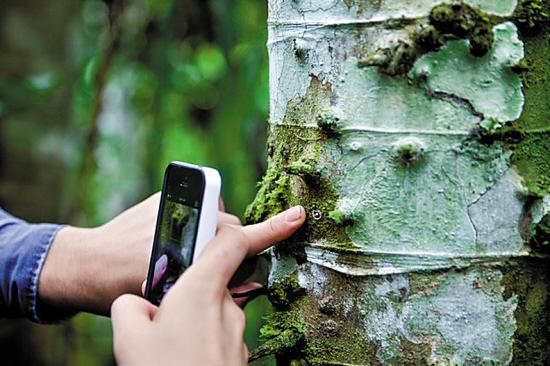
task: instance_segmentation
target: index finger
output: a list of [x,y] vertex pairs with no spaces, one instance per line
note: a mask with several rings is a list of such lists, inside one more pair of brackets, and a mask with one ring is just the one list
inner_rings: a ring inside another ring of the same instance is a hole
[[219,285],[225,290],[230,280],[240,265],[247,256],[251,256],[292,235],[305,221],[305,210],[300,206],[295,206],[263,222],[243,227],[222,227],[215,238],[205,250],[195,265],[193,272],[199,276],[205,276],[209,282]]

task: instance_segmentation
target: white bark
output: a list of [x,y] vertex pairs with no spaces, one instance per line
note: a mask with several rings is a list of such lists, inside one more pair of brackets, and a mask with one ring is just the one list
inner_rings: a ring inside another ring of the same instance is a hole
[[[519,117],[524,103],[520,77],[510,70],[523,58],[523,47],[513,23],[504,21],[493,28],[495,39],[491,49],[483,58],[469,55],[467,40],[450,41],[439,50],[420,57],[406,76],[384,76],[375,66],[359,67],[359,61],[409,39],[412,29],[425,22],[432,7],[443,2],[435,0],[409,1],[272,0],[269,5],[270,117],[272,135],[282,128],[294,128],[298,131],[318,131],[317,115],[327,114],[337,122],[341,136],[324,141],[319,150],[313,137],[303,151],[307,154],[317,153],[317,168],[323,178],[332,183],[337,198],[336,209],[355,222],[344,230],[349,240],[342,242],[341,236],[327,236],[305,243],[306,262],[301,264],[283,256],[273,257],[272,284],[288,273],[296,273],[301,286],[308,290],[307,301],[301,299],[292,308],[302,313],[306,323],[306,360],[323,364],[401,364],[414,355],[428,364],[508,364],[512,359],[517,295],[508,296],[503,281],[507,260],[532,256],[521,228],[525,223],[526,187],[510,162],[510,148],[504,143],[483,144],[471,137],[475,128],[493,132]],[[472,0],[467,2],[488,13],[503,17],[512,14],[517,2]],[[335,339],[359,332],[366,348],[363,354],[351,345],[349,354],[337,350]],[[304,183],[292,178],[293,203],[299,203]],[[415,158],[405,164],[399,160],[400,149],[415,148]],[[311,323],[335,321],[336,332],[323,333],[321,325]],[[321,309],[325,302],[334,301],[334,308],[329,314]],[[271,169],[285,169],[276,156],[271,162]],[[325,343],[319,344],[319,338],[332,340],[334,348]],[[326,347],[328,352],[317,354],[311,350]],[[321,210],[315,214],[325,218],[330,214]],[[316,225],[316,219],[310,218],[310,225]],[[294,141],[276,141],[279,145]],[[540,201],[535,207],[546,207]]]

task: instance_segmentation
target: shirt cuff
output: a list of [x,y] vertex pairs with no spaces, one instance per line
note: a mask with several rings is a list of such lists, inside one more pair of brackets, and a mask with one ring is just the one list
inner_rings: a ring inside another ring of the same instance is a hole
[[27,257],[28,263],[23,267],[29,269],[27,275],[23,277],[23,282],[21,288],[23,291],[21,304],[24,315],[33,321],[39,323],[53,323],[68,319],[75,315],[77,311],[52,306],[44,303],[40,300],[38,292],[38,282],[41,271],[47,255],[56,235],[63,226],[51,224],[30,224],[32,233],[28,233],[36,240],[36,244]]

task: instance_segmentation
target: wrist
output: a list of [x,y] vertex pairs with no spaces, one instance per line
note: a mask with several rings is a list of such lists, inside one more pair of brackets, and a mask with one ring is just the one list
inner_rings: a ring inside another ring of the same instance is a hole
[[131,230],[124,227],[119,227],[116,223],[110,222],[96,229],[94,233],[97,245],[94,249],[98,252],[96,258],[97,271],[101,271],[100,281],[96,280],[94,282],[95,293],[99,296],[105,299],[106,313],[110,312],[110,307],[113,301],[119,296],[126,293],[141,295],[141,286],[147,275],[148,261],[150,254],[150,246],[141,244],[142,236],[138,234],[137,239],[127,231]]
[[82,306],[89,297],[89,286],[86,284],[89,271],[88,266],[94,259],[86,260],[84,258],[90,257],[93,252],[90,247],[88,239],[93,229],[87,229],[68,226],[66,226],[59,230],[50,247],[39,276],[38,287],[38,294],[41,301],[51,306],[82,310]]

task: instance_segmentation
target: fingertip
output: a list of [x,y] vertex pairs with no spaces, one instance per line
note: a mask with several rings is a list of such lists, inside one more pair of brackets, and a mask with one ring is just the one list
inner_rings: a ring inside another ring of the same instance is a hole
[[305,220],[306,216],[304,207],[300,205],[298,205],[288,209],[282,213],[284,216],[286,222],[290,224],[295,225],[302,224]]
[[281,239],[285,238],[293,234],[298,228],[302,226],[306,219],[306,215],[304,207],[300,205],[298,205],[290,208],[277,215],[269,220],[272,231],[277,231],[279,235],[284,236]]

